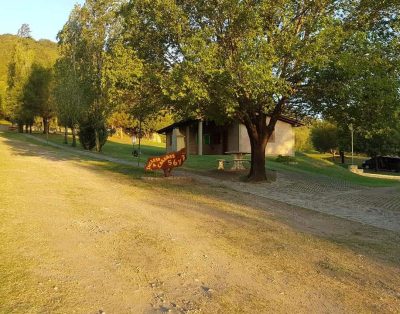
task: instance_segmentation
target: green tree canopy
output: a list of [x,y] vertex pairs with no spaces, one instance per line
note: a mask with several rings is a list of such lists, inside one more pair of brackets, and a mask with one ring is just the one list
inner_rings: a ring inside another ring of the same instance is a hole
[[[166,68],[168,75],[163,76],[162,87],[175,111],[181,114],[223,121],[234,119],[243,123],[246,127],[250,138],[252,158],[249,180],[265,180],[265,148],[281,114],[293,114],[301,105],[299,99],[308,83],[310,67],[325,65],[337,51],[341,41],[343,20],[338,13],[348,1],[321,0],[317,2],[284,0],[280,1],[234,1],[230,0],[214,1],[157,1],[150,3],[146,1],[131,0],[124,10],[129,31],[134,33],[133,39],[140,38],[138,49],[147,53],[139,53],[139,57],[157,62]],[[267,124],[267,115],[271,118]]]

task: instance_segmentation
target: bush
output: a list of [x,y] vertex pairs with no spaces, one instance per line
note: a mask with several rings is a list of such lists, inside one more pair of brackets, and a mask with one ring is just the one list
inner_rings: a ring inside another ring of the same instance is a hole
[[[80,126],[78,136],[79,134],[79,140],[83,148],[87,150],[92,150],[96,145],[96,141],[95,130],[96,130],[92,125],[83,123]],[[98,131],[99,136],[100,148],[103,147],[106,142],[108,137],[108,133],[106,128],[107,127],[103,126],[101,128],[97,129]]]

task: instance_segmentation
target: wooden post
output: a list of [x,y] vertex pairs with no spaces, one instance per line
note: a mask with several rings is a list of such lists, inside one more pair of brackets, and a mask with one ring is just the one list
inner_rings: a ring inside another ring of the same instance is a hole
[[190,153],[190,126],[188,126],[190,125],[186,126],[186,142],[185,140],[186,148],[186,154],[187,158],[189,157]]

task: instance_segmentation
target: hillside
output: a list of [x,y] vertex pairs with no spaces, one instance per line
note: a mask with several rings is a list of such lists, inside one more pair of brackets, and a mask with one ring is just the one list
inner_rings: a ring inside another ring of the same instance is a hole
[[35,58],[35,62],[40,64],[46,66],[53,64],[58,57],[58,53],[57,44],[51,41],[47,40],[41,40],[37,41],[33,39],[26,39],[17,37],[16,35],[5,34],[0,36],[0,105],[2,99],[4,99],[7,86],[7,79],[8,65],[12,57],[13,51],[15,46],[18,41],[22,41],[30,50],[34,51]]

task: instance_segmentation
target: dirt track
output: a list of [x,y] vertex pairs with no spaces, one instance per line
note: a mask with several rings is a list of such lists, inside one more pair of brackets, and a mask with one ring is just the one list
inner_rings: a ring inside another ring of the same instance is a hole
[[330,312],[396,312],[400,305],[399,234],[389,232],[306,210],[282,203],[228,190],[223,187],[211,188],[198,184],[188,187],[181,183],[170,186],[157,182],[150,184],[107,169],[107,164],[100,162],[80,161],[67,153],[0,137],[0,281],[0,313],[98,313],[103,310],[107,313],[200,312],[205,313]]

